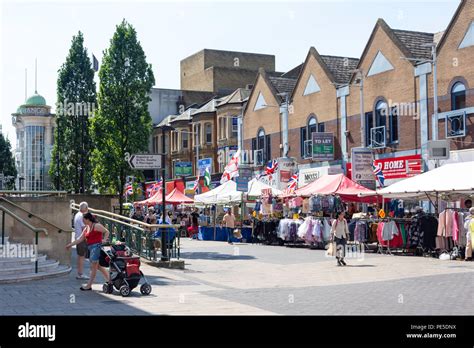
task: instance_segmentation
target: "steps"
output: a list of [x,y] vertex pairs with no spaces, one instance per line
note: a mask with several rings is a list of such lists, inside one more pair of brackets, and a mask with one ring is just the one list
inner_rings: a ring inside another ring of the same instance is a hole
[[[20,243],[8,243],[8,237],[5,237],[5,246],[2,253],[0,253],[0,284],[11,283],[56,277],[68,274],[71,270],[70,266],[59,265],[59,262],[47,259],[47,256],[43,254],[38,254],[36,258],[21,254],[20,251],[29,250],[33,246]],[[6,255],[5,247],[8,247],[16,249],[19,257]],[[36,259],[38,262],[38,273],[35,273],[35,267]],[[0,238],[0,248],[1,246],[1,236]]]

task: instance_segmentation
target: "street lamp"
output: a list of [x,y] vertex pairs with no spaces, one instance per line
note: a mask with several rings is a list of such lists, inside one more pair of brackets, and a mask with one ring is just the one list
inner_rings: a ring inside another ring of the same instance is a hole
[[265,107],[278,107],[280,108],[280,112],[282,116],[282,125],[283,131],[281,132],[282,134],[283,150],[283,157],[288,157],[289,148],[288,133],[288,125],[289,103],[289,94],[286,92],[276,94],[279,96],[283,96],[284,100],[282,104],[278,106],[272,105],[268,105],[264,104]]
[[[166,195],[166,152],[165,145],[166,147],[165,136],[165,132],[170,132],[174,130],[174,128],[168,125],[164,125],[159,127],[162,132],[162,151],[161,156],[162,186],[161,184],[162,190],[162,224],[166,224],[166,201],[165,203]],[[170,259],[168,255],[167,247],[166,228],[162,228],[161,243],[162,253],[161,260],[166,262]]]
[[364,103],[363,87],[364,87],[363,83],[364,79],[363,70],[361,69],[356,69],[349,71],[352,73],[357,73],[357,78],[355,82],[355,85],[359,85],[360,97],[360,125],[361,143],[361,147],[363,147],[367,145],[365,142],[365,129],[366,125],[365,124]]

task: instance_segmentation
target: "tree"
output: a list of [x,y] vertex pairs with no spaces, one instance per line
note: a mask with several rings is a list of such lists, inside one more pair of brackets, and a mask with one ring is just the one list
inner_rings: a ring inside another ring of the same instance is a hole
[[15,166],[15,162],[13,154],[11,150],[11,145],[9,139],[4,137],[2,133],[0,133],[0,173],[3,173],[5,179],[4,180],[5,186],[4,184],[3,189],[14,189],[14,179],[17,175],[17,171]]
[[[91,152],[91,146],[89,118],[95,109],[96,99],[96,86],[94,80],[94,71],[84,43],[83,34],[79,31],[77,35],[73,36],[70,49],[65,62],[58,71],[57,90],[57,115],[51,167],[49,172],[56,189],[63,189],[68,191],[83,192],[90,190],[92,179],[91,164],[89,160]],[[59,188],[58,185],[58,167],[59,169]]]
[[99,73],[100,81],[98,97],[98,109],[92,120],[92,133],[95,148],[92,155],[94,179],[97,183],[100,192],[113,192],[119,194],[120,208],[120,213],[122,213],[123,196],[127,175],[141,176],[139,172],[131,170],[126,160],[126,154],[148,151],[148,141],[152,128],[152,122],[148,109],[150,91],[155,82],[151,66],[146,61],[146,57],[139,41],[135,29],[124,20],[118,25],[110,43],[110,47],[104,51],[102,63]]

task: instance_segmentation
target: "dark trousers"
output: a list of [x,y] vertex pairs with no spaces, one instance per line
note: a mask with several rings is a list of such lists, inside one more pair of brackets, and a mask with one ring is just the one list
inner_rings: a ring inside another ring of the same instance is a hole
[[344,238],[333,237],[336,244],[336,258],[341,258],[342,260],[345,256],[345,247],[347,243],[346,239]]
[[233,228],[227,227],[226,227],[228,238],[228,240],[226,241],[231,242],[231,238],[233,237]]

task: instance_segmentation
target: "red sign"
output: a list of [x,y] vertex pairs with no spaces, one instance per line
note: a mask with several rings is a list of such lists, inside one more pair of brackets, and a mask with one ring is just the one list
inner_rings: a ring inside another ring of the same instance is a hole
[[[396,179],[401,179],[411,177],[416,175],[421,174],[421,155],[413,155],[409,156],[404,156],[391,158],[377,159],[375,161],[376,164],[382,163],[382,171],[384,175],[385,180]],[[347,175],[350,179],[352,175],[351,163],[347,163]]]

